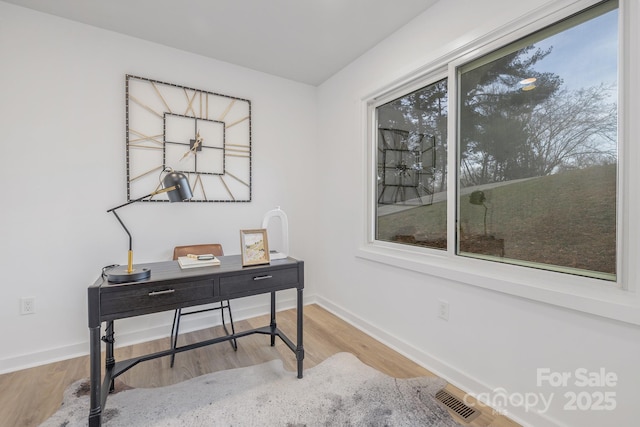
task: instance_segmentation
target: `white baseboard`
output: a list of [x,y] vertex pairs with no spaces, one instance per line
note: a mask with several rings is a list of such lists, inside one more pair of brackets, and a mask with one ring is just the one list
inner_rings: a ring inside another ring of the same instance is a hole
[[[471,375],[460,370],[426,352],[418,349],[409,343],[403,341],[375,326],[346,309],[320,296],[315,296],[315,303],[380,342],[384,344],[458,388],[476,396],[484,394],[492,395],[496,387],[491,387]],[[532,411],[516,411],[517,408],[508,412],[507,417],[525,427],[566,427],[565,425],[543,414]]]
[[4,374],[60,361],[82,356],[88,354],[89,343],[87,342],[72,344],[55,348],[47,349],[33,353],[24,354],[7,358],[0,360],[0,374]]
[[[314,295],[304,296],[304,304],[317,304],[355,327],[459,388],[475,395],[492,392],[493,388],[470,375],[427,353],[375,326],[351,312],[325,298]],[[88,355],[89,341],[83,342],[0,360],[0,374],[6,373],[68,359]],[[171,323],[163,323],[150,328],[118,334],[116,347],[122,347],[167,337],[171,334]],[[564,425],[542,414],[534,412],[519,413],[514,410],[506,415],[523,426],[550,427],[564,427]],[[206,314],[184,317],[181,323],[181,333],[190,332],[221,324],[219,314],[210,312]],[[270,310],[269,303],[261,303],[249,306],[232,306],[234,321],[242,320],[268,314]],[[296,299],[293,295],[277,300],[277,311],[296,307]]]
[[[8,373],[69,359],[88,355],[89,349],[89,342],[87,340],[82,342],[11,357],[0,360],[0,374]],[[162,323],[143,329],[121,333],[117,333],[116,347],[123,347],[168,337],[171,331],[171,323],[162,322]],[[216,326],[221,323],[219,313],[215,312],[202,313],[204,314],[185,317],[181,319],[180,334]],[[232,310],[234,322],[259,316],[270,313],[270,302],[260,303],[248,306],[236,304],[232,301]],[[278,311],[296,307],[296,297],[283,294],[277,300],[276,307]],[[305,304],[312,304],[315,300],[314,296],[304,297]]]

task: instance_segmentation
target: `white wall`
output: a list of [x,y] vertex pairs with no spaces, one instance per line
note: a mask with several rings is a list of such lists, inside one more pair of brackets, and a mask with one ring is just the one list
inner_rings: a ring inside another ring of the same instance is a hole
[[[173,245],[221,241],[227,254],[239,253],[239,229],[260,227],[264,213],[279,205],[288,214],[292,255],[307,259],[304,238],[313,220],[314,207],[307,202],[313,188],[314,164],[316,113],[316,88],[44,14],[0,2],[0,158],[4,160],[0,175],[3,186],[0,213],[0,271],[2,275],[0,306],[0,372],[7,371],[88,352],[86,289],[99,275],[101,267],[114,263],[126,263],[127,236],[108,209],[126,201],[125,158],[125,74],[132,74],[252,100],[253,199],[251,203],[172,204],[138,203],[119,210],[119,214],[134,236],[135,262],[145,262],[171,258]],[[118,322],[119,345],[169,334],[171,312]],[[234,303],[234,318],[239,319],[268,311],[268,299],[258,297]],[[36,314],[19,316],[19,297],[36,297]],[[180,225],[164,226],[179,219]],[[291,300],[295,295],[284,295],[284,300]],[[307,282],[307,296],[312,292]]]
[[[318,297],[324,305],[471,393],[487,393],[492,398],[498,396],[500,388],[517,403],[518,395],[551,398],[551,408],[543,413],[511,407],[509,415],[530,426],[631,426],[640,384],[640,369],[637,356],[640,352],[640,330],[637,326],[537,302],[371,261],[356,256],[364,229],[366,158],[363,125],[363,99],[435,60],[441,56],[545,4],[546,0],[515,2],[511,0],[447,0],[440,2],[319,87],[319,135],[323,148],[321,157],[327,176],[321,196],[332,209],[325,210],[318,227],[325,233],[312,262],[324,267],[313,276],[314,283],[322,284]],[[570,411],[563,408],[569,401],[564,392],[580,393],[615,392],[615,411]],[[619,376],[615,387],[575,387],[575,371],[579,367],[595,373],[602,368]],[[566,388],[539,387],[535,379],[538,367],[574,374]],[[447,300],[451,306],[449,322],[437,318],[437,299]]]

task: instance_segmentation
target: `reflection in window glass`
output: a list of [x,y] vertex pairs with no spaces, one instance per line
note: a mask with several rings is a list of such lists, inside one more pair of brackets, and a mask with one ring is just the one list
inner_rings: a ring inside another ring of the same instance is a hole
[[446,250],[447,238],[446,177],[447,81],[442,80],[376,108],[377,124],[377,152],[376,156],[377,170],[376,239]]
[[459,156],[457,249],[459,254],[615,280],[616,268],[617,138],[617,77],[618,17],[617,2],[613,1],[591,9],[463,66],[458,69],[459,105]]

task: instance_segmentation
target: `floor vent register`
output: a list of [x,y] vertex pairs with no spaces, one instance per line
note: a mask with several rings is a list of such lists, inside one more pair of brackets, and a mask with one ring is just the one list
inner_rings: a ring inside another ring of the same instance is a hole
[[468,406],[462,401],[445,390],[443,389],[436,393],[435,397],[444,404],[447,408],[451,409],[454,413],[461,417],[465,422],[470,422],[476,418],[480,415],[479,411]]

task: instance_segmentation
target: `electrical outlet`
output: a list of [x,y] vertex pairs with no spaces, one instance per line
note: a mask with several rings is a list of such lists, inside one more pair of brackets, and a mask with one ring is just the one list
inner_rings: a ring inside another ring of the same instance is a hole
[[35,313],[35,297],[23,297],[21,298],[20,299],[20,314],[22,315],[31,314]]
[[446,301],[442,300],[438,300],[438,317],[444,320],[448,321],[449,317],[449,303]]

